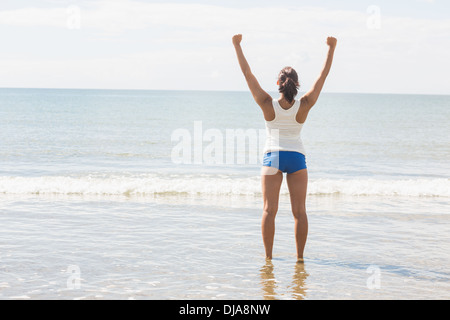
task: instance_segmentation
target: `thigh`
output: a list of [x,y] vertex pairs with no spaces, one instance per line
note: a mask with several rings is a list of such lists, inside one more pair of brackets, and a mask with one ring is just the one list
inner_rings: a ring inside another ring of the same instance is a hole
[[302,211],[306,211],[306,204],[305,206],[306,200],[308,180],[308,171],[305,169],[287,175],[287,182],[290,194],[292,209],[295,212]]
[[262,174],[262,189],[264,202],[264,206],[265,210],[275,211],[276,212],[278,208],[279,195],[283,179],[283,174],[277,170],[277,173],[269,174]]

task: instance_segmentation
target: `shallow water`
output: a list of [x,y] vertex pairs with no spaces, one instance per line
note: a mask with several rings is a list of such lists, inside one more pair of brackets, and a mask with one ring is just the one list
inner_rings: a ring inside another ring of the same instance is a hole
[[445,212],[447,205],[437,206],[432,198],[421,202],[429,205],[408,215],[409,201],[386,203],[381,211],[379,202],[385,199],[374,197],[357,198],[313,196],[309,200],[310,233],[305,255],[305,264],[296,264],[292,219],[286,198],[278,215],[273,261],[266,263],[260,233],[260,210],[253,207],[260,199],[233,198],[232,205],[227,205],[231,199],[217,199],[215,206],[209,198],[195,205],[187,204],[185,197],[169,196],[150,199],[118,198],[108,199],[71,196],[59,199],[37,196],[26,199],[3,199],[0,203],[2,232],[0,236],[1,253],[0,298],[48,299],[331,299],[450,299],[450,273],[446,267],[450,262],[448,247],[449,239],[450,216]]

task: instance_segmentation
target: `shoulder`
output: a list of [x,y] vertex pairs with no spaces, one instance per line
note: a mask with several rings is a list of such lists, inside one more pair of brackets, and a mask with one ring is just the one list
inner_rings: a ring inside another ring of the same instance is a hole
[[268,121],[273,121],[275,118],[276,117],[275,112],[275,104],[276,100],[271,97],[269,99],[269,97],[263,101],[262,102],[260,105],[261,108],[263,112],[265,120]]
[[305,95],[300,98],[300,108],[303,108],[310,109],[312,106],[309,100],[307,95]]
[[276,101],[277,100],[273,99],[270,95],[267,95],[267,97],[261,101],[260,102],[259,104],[262,109],[269,109],[273,108]]
[[312,106],[310,104],[306,96],[304,96],[299,100],[300,102],[299,110],[296,116],[296,118],[297,122],[301,124],[305,123]]
[[316,103],[312,101],[312,99],[307,95],[309,94],[305,94],[304,96],[300,98],[300,104],[301,108],[310,110],[314,105]]

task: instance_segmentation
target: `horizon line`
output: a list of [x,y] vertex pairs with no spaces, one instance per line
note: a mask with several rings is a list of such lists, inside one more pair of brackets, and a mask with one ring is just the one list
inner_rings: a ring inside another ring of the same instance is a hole
[[[112,88],[72,88],[68,87],[64,88],[38,87],[0,87],[0,89],[12,89],[35,90],[84,90],[101,91],[99,90],[108,91],[163,91],[186,92],[220,92],[227,93],[225,92],[240,93],[252,93],[248,90],[221,90],[217,89],[215,90],[211,89],[207,90],[193,89],[143,89],[131,88],[127,89],[123,88],[122,89]],[[353,94],[376,95],[413,95],[436,96],[450,96],[450,93],[447,94],[443,93],[408,93],[376,92],[348,92],[326,91],[322,91],[322,93],[327,94]],[[269,93],[279,93],[276,91],[266,91]],[[301,91],[298,92],[301,93]]]

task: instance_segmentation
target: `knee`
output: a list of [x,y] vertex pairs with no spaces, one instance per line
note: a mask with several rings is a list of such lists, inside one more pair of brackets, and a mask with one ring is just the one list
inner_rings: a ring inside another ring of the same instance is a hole
[[302,220],[306,218],[307,217],[306,213],[306,209],[304,208],[293,208],[292,212],[295,220]]
[[265,206],[264,209],[264,216],[272,218],[275,218],[276,214],[277,214],[278,208],[277,206]]

